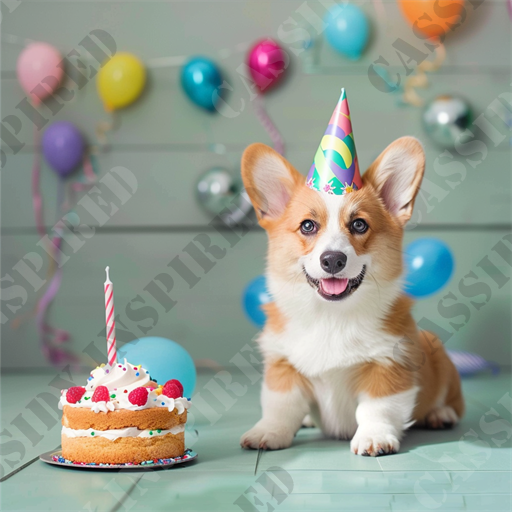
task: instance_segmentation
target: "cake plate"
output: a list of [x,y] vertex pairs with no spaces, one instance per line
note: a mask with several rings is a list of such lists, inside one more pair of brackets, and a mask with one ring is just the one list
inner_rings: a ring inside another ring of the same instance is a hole
[[61,450],[53,450],[40,455],[40,460],[46,463],[59,466],[71,468],[100,469],[135,470],[157,468],[164,468],[188,462],[197,458],[197,453],[187,448],[184,454],[180,457],[164,459],[157,459],[145,461],[138,464],[129,463],[127,464],[107,464],[85,463],[70,461],[63,458]]

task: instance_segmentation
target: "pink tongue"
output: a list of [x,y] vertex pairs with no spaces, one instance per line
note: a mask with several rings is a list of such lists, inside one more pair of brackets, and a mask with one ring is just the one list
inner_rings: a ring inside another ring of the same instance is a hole
[[345,279],[330,278],[328,279],[321,279],[320,282],[321,288],[323,292],[329,295],[338,295],[342,293],[346,290],[348,283],[348,279],[344,278]]

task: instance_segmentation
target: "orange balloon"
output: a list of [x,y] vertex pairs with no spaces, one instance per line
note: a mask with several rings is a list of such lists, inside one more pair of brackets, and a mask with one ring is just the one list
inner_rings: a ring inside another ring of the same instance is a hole
[[429,38],[440,38],[456,28],[465,21],[467,13],[464,7],[465,0],[397,0],[404,16],[409,22],[415,30]]

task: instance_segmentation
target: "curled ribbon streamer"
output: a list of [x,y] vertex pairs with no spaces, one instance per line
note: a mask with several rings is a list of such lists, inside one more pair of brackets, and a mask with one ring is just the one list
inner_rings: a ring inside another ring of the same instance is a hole
[[264,104],[264,100],[259,93],[254,100],[254,106],[255,112],[260,122],[270,137],[272,141],[274,148],[279,154],[284,155],[284,150],[285,150],[283,138],[266,111]]
[[[47,243],[46,232],[44,224],[43,211],[43,201],[40,186],[41,162],[41,157],[39,149],[39,135],[36,127],[34,124],[34,156],[32,172],[32,198],[36,228],[39,235],[48,245],[47,249],[51,252],[54,250],[54,246]],[[54,260],[50,259],[47,275],[47,279],[50,279],[54,271]]]
[[74,182],[70,183],[66,201],[64,203],[63,207],[65,211],[69,211],[72,207],[75,202],[75,197],[74,193],[76,192],[89,190],[97,181],[96,174],[94,171],[89,154],[85,153],[83,161],[83,170],[87,181],[86,183],[80,182]]
[[89,156],[87,152],[84,156],[83,165],[84,175],[85,173],[86,178],[90,183],[91,184],[95,182],[96,180],[96,175],[93,169],[91,161]]
[[373,2],[374,8],[378,15],[378,18],[383,21],[386,22],[387,18],[386,12],[384,7],[383,0],[373,0]]
[[[54,337],[54,341],[59,344],[69,340],[69,333],[61,329],[54,328],[47,324],[45,320],[48,309],[56,295],[60,286],[62,278],[62,268],[57,268],[45,292],[38,303],[36,313],[36,320],[40,333],[43,333],[43,336],[50,335]],[[60,245],[62,240],[60,237],[54,237],[52,242],[57,249]]]
[[[36,314],[36,324],[40,335],[41,347],[44,356],[54,365],[70,362],[75,364],[79,362],[79,358],[57,346],[55,344],[59,345],[69,340],[70,337],[68,332],[61,329],[56,329],[50,326],[46,322],[46,317],[51,304],[58,292],[62,278],[62,268],[57,266],[55,273],[45,292],[38,303]],[[57,236],[51,241],[55,248],[55,256],[58,260],[59,248],[62,240],[61,236]],[[49,341],[48,336],[51,338]]]
[[[36,322],[43,342],[45,339],[45,335],[48,334],[54,335],[56,343],[61,343],[69,338],[69,334],[62,330],[54,328],[46,324],[45,318],[46,318],[47,311],[58,291],[62,278],[62,268],[57,268],[45,292],[38,303],[36,311]],[[52,241],[52,243],[56,249],[60,248],[61,239],[58,235]],[[54,251],[56,259],[58,257],[58,251]],[[43,350],[45,350],[45,344],[43,344]]]
[[106,146],[108,143],[107,132],[116,130],[119,126],[119,118],[115,115],[115,111],[110,112],[111,118],[109,121],[100,121],[96,126],[96,137],[100,146]]
[[41,157],[38,149],[39,143],[39,137],[37,128],[34,124],[34,156],[32,174],[32,198],[37,232],[41,238],[45,237],[46,233],[44,226],[43,215],[43,208],[42,196],[40,190]]
[[440,68],[446,57],[446,51],[445,46],[440,42],[436,49],[434,62],[424,61],[417,66],[417,74],[410,77],[406,80],[404,87],[403,101],[414,106],[421,106],[424,104],[424,100],[418,95],[415,89],[416,87],[424,88],[428,86],[428,79],[426,73],[436,71]]

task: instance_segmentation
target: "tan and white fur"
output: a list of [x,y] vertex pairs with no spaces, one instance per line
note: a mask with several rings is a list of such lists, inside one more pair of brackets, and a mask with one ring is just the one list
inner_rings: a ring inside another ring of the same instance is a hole
[[[314,423],[329,437],[351,440],[351,449],[355,454],[377,456],[398,451],[404,430],[413,424],[433,428],[443,428],[456,424],[464,410],[459,377],[442,344],[433,334],[418,331],[411,314],[412,300],[403,294],[402,238],[405,224],[410,219],[425,167],[422,145],[413,137],[403,137],[390,145],[363,175],[363,188],[338,197],[307,188],[304,177],[283,157],[264,144],[253,144],[245,150],[242,162],[242,176],[261,225],[268,233],[267,282],[273,301],[266,305],[267,322],[258,340],[264,359],[264,379],[261,398],[262,419],[240,438],[243,448],[283,449],[290,446],[296,433],[303,423]],[[345,254],[346,264],[338,274],[325,270],[322,254]],[[333,278],[350,280],[347,295],[326,296],[324,289]],[[353,230],[365,225],[356,222],[362,219],[368,228],[363,234]],[[312,226],[304,221],[311,221],[317,230],[311,234],[302,232]]]

